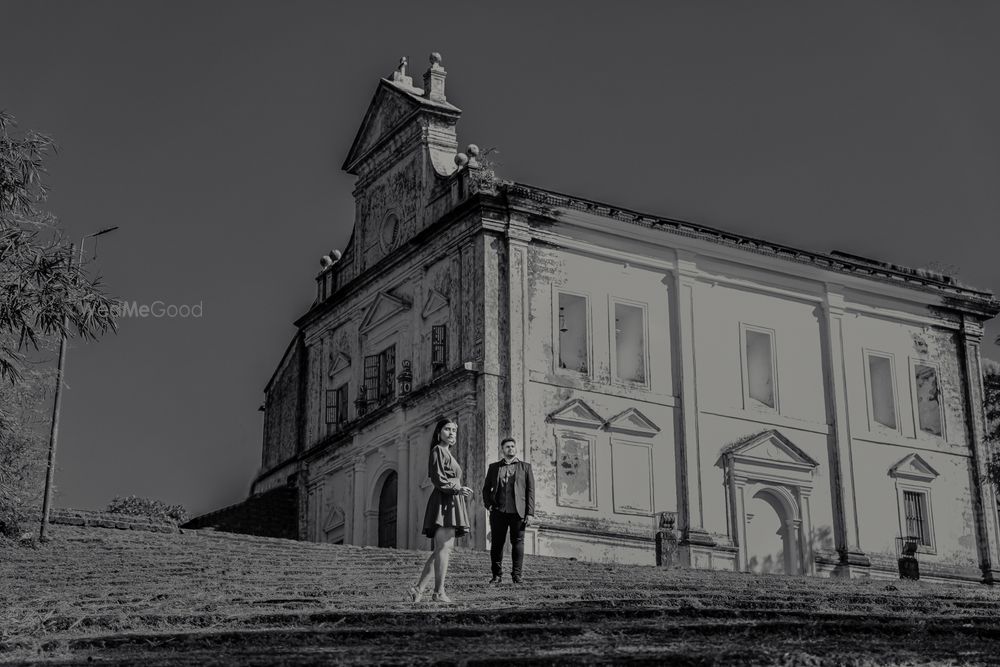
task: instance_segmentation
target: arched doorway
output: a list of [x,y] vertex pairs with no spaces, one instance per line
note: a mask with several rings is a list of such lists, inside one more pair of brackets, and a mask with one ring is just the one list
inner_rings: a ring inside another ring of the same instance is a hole
[[753,495],[746,504],[746,544],[748,569],[754,573],[797,574],[793,556],[795,546],[794,537],[789,535],[789,521],[782,503],[766,489],[762,489]]
[[396,472],[392,471],[385,478],[379,495],[378,512],[378,546],[393,548],[397,546],[396,536],[397,518],[397,494],[398,476]]
[[814,475],[820,464],[775,429],[742,438],[724,449],[719,462],[724,471],[734,541],[739,549],[740,569],[746,571],[792,574],[812,574],[815,570],[811,541],[812,530],[810,504]]

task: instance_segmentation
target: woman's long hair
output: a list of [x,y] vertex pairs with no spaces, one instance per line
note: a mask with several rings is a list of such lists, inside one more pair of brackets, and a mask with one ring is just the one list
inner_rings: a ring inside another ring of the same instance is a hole
[[440,434],[443,428],[448,424],[455,424],[457,427],[457,423],[454,419],[444,418],[437,422],[432,436],[431,447],[439,444]]

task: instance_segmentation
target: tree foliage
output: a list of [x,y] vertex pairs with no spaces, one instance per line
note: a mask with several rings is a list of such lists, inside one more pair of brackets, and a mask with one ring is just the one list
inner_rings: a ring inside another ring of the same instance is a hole
[[98,279],[89,279],[81,266],[74,262],[72,245],[61,234],[54,217],[41,208],[48,196],[45,160],[56,148],[50,137],[30,130],[20,134],[14,132],[16,123],[10,114],[0,110],[0,335],[0,380],[17,383],[20,378],[24,351],[38,348],[40,338],[47,336],[75,335],[92,340],[116,326],[110,308],[112,301],[104,293]]
[[184,507],[180,505],[168,505],[162,501],[130,495],[125,497],[119,496],[114,497],[107,507],[107,512],[138,516],[142,516],[154,519],[170,519],[181,525],[187,521],[187,513]]
[[984,411],[986,420],[987,468],[987,478],[993,485],[998,495],[1000,495],[1000,363],[984,358],[983,363]]
[[74,259],[73,246],[62,236],[54,216],[42,209],[48,195],[45,160],[56,149],[51,137],[32,131],[15,133],[16,124],[12,115],[0,110],[0,535],[19,537],[30,507],[37,506],[42,492],[48,419],[48,398],[54,386],[50,357],[47,366],[33,363],[36,351],[63,335],[93,339],[116,327],[109,307],[111,303],[97,279],[90,279]]
[[54,384],[54,370],[49,359],[38,363],[33,360],[26,362],[17,386],[7,382],[0,383],[0,404],[4,411],[4,418],[0,420],[0,536],[11,538],[21,537],[31,509],[40,506],[45,471],[47,428],[51,416],[49,402]]

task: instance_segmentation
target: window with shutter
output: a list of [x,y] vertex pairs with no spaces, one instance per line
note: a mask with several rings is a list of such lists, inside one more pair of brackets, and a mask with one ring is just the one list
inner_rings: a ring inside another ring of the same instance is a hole
[[434,325],[432,328],[432,367],[436,370],[445,367],[447,363],[447,330],[446,325]]
[[379,396],[380,370],[379,366],[380,358],[379,354],[365,356],[364,364],[364,396],[368,403],[378,402]]

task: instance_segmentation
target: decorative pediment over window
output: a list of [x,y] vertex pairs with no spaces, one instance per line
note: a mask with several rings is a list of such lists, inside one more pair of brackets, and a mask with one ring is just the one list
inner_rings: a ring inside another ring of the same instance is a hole
[[920,455],[914,453],[906,456],[889,469],[889,475],[895,478],[901,478],[925,482],[931,482],[940,474],[924,460]]
[[753,468],[783,469],[800,473],[809,473],[820,464],[817,462],[778,431],[771,429],[742,439],[723,449],[723,456],[734,463]]
[[328,514],[324,524],[324,531],[328,533],[344,526],[345,522],[345,513],[339,506],[333,506]]
[[574,399],[561,408],[557,410],[549,415],[549,420],[555,422],[581,427],[598,429],[604,425],[604,420],[591,408],[582,399]]
[[409,309],[410,304],[386,292],[379,292],[374,301],[369,307],[363,318],[362,323],[359,329],[361,333],[366,333],[399,313]]
[[421,313],[421,317],[425,319],[439,310],[448,306],[449,302],[447,298],[436,290],[430,289]]
[[606,426],[609,431],[651,437],[660,432],[660,428],[640,411],[634,408],[630,408],[609,419]]
[[329,368],[328,375],[331,379],[338,373],[351,365],[351,361],[348,356],[341,352],[335,352],[331,351],[329,361]]

